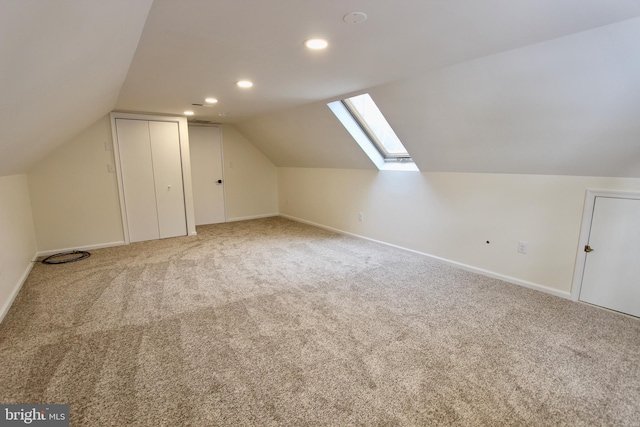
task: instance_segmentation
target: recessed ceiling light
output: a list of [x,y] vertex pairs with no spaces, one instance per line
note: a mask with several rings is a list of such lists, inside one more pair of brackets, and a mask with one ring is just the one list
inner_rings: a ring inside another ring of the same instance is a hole
[[215,98],[210,97],[205,99],[205,102],[209,104],[214,104],[218,102],[219,101]]
[[194,113],[193,111],[192,111],[184,111],[184,115],[190,116],[195,114]]
[[328,45],[327,41],[323,39],[309,39],[304,42],[305,46],[310,49],[317,50],[325,49]]
[[241,80],[236,82],[236,85],[241,88],[250,88],[254,85],[253,84],[251,81],[247,80]]

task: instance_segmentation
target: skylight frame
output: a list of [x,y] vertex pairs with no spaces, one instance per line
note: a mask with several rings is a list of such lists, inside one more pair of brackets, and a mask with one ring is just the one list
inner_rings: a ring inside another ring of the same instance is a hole
[[[364,121],[358,118],[358,115],[348,108],[347,102],[343,99],[330,102],[327,105],[334,115],[341,123],[349,134],[379,171],[390,171],[419,172],[419,169],[407,151],[407,156],[402,154],[394,156],[385,149],[380,149],[378,144],[374,142],[378,139],[371,136],[373,133],[369,127],[364,125]],[[403,149],[407,150],[392,129],[391,130]],[[367,94],[370,98],[378,112],[383,117],[382,113],[370,96]],[[389,123],[384,119],[388,127],[390,128]]]
[[[355,121],[362,130],[373,145],[383,157],[384,161],[409,162],[413,162],[412,158],[404,146],[395,133],[393,129],[368,93],[347,98],[340,101],[351,115]],[[405,151],[396,153],[388,151],[385,145],[372,129],[363,115],[351,101],[352,99],[363,96],[367,96],[371,102],[370,107],[375,109],[377,113],[379,113],[382,125],[387,128],[387,132],[393,135],[397,142]]]

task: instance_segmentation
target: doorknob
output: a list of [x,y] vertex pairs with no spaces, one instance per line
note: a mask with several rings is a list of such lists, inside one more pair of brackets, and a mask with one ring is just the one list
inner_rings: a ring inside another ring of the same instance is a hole
[[584,251],[588,253],[593,251],[593,250],[589,245],[585,245],[584,250]]
[[223,181],[220,179],[218,179],[217,182],[217,184],[222,184]]

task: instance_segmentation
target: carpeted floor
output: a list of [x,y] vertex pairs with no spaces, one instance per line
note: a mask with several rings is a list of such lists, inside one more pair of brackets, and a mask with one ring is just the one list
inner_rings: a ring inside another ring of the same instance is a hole
[[640,320],[555,297],[460,270],[411,253],[336,234],[281,218],[264,219],[199,227],[197,235],[92,251],[90,259],[54,267],[37,263],[0,328],[0,403],[70,403],[72,426],[133,426],[298,425],[302,426],[393,425],[640,425]]

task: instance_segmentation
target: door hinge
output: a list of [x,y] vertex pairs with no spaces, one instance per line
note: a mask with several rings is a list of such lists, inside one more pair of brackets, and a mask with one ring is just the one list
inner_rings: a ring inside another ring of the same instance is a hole
[[585,245],[584,250],[584,251],[588,253],[593,251],[593,250],[589,245]]

